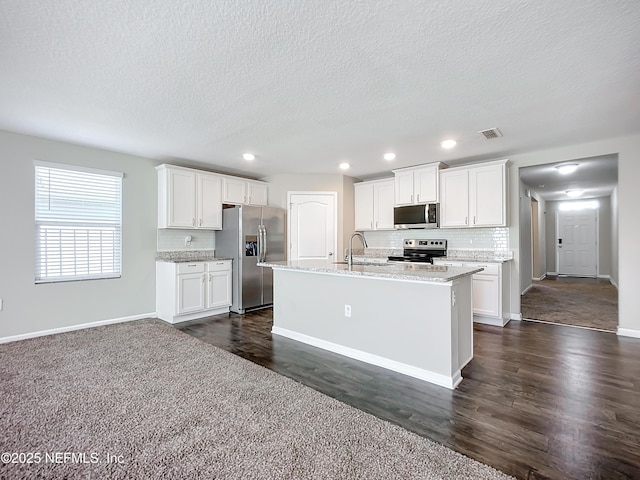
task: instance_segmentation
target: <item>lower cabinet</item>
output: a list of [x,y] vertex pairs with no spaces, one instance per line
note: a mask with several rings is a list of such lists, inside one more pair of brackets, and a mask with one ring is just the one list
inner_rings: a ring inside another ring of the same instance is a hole
[[216,314],[228,312],[232,302],[231,277],[232,273],[231,260],[221,260],[217,261],[173,263],[169,262],[156,262],[156,307],[158,318],[173,323],[177,323]]
[[508,292],[509,286],[509,273],[508,264],[504,263],[447,261],[433,259],[436,265],[460,266],[472,268],[483,268],[484,270],[473,275],[472,280],[474,322],[492,325],[503,326],[507,324],[510,319],[509,296]]

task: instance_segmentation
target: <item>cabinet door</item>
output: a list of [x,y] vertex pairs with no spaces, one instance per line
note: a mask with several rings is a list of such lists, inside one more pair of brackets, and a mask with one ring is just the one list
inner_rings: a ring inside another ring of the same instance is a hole
[[374,204],[373,208],[374,212],[374,229],[394,229],[394,221],[393,212],[395,200],[394,189],[395,182],[392,180],[387,181],[374,184],[373,200]]
[[501,313],[500,296],[500,283],[499,276],[476,274],[473,277],[473,314],[500,317]]
[[210,175],[198,174],[198,222],[197,227],[205,229],[222,229],[222,206],[221,183],[221,177]]
[[268,202],[268,185],[263,183],[259,183],[247,182],[247,203],[251,205],[267,206]]
[[415,203],[436,203],[439,201],[438,194],[438,168],[434,166],[417,169],[414,172],[414,187]]
[[354,202],[355,230],[372,230],[374,227],[374,186],[370,183],[365,184],[354,184]]
[[215,271],[207,273],[208,277],[207,284],[207,309],[230,306],[232,302],[231,299],[231,273],[230,269],[225,271]]
[[506,198],[504,172],[505,172],[504,165],[489,165],[491,166],[473,168],[469,170],[470,213],[471,215],[470,224],[473,226],[502,226],[506,225]]
[[177,295],[178,299],[177,310],[176,314],[183,314],[201,311],[205,309],[205,273],[195,273],[191,274],[186,274],[178,275],[178,290]]
[[406,205],[414,204],[414,171],[403,171],[395,173],[394,182],[395,180],[395,206]]
[[469,205],[468,170],[464,169],[462,170],[446,170],[440,173],[440,223],[441,227],[468,227]]
[[237,179],[227,178],[223,178],[223,202],[227,203],[238,204],[242,204],[246,203],[247,191],[246,193],[247,186],[247,182],[243,180]]
[[168,227],[181,228],[191,228],[195,227],[196,221],[196,177],[195,173],[178,170],[168,170]]

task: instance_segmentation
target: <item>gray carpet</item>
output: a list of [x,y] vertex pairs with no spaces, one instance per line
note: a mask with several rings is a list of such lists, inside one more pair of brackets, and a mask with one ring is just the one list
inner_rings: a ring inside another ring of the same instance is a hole
[[525,295],[521,296],[521,311],[523,318],[528,319],[540,320],[553,323],[594,328],[615,332],[618,324],[618,293],[616,288],[610,284],[592,282],[586,279],[569,279],[564,280],[548,279],[540,281],[534,281],[532,287]]
[[18,461],[32,460],[30,464],[0,462],[0,478],[66,478],[271,479],[305,478],[324,479],[506,479],[510,477],[419,436],[346,405],[287,378],[189,336],[153,319],[90,329],[0,345],[0,435],[2,452],[32,453],[31,457],[13,457]]

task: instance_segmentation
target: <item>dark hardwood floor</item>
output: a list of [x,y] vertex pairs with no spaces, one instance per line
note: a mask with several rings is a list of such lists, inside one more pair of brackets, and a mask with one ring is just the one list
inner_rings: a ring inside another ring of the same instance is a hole
[[271,334],[272,311],[268,309],[244,315],[221,315],[176,326],[182,331],[309,386],[354,407],[396,424],[520,479],[615,479],[619,478],[640,479],[640,340],[620,337],[613,334],[563,326],[526,322],[512,322],[504,328],[476,325],[474,329],[474,358],[463,371],[463,382],[453,391]]

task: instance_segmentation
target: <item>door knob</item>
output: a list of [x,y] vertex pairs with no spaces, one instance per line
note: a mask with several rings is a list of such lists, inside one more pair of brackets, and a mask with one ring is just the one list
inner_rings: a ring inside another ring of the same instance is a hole
[[328,255],[331,256],[333,255],[333,252],[329,252]]

